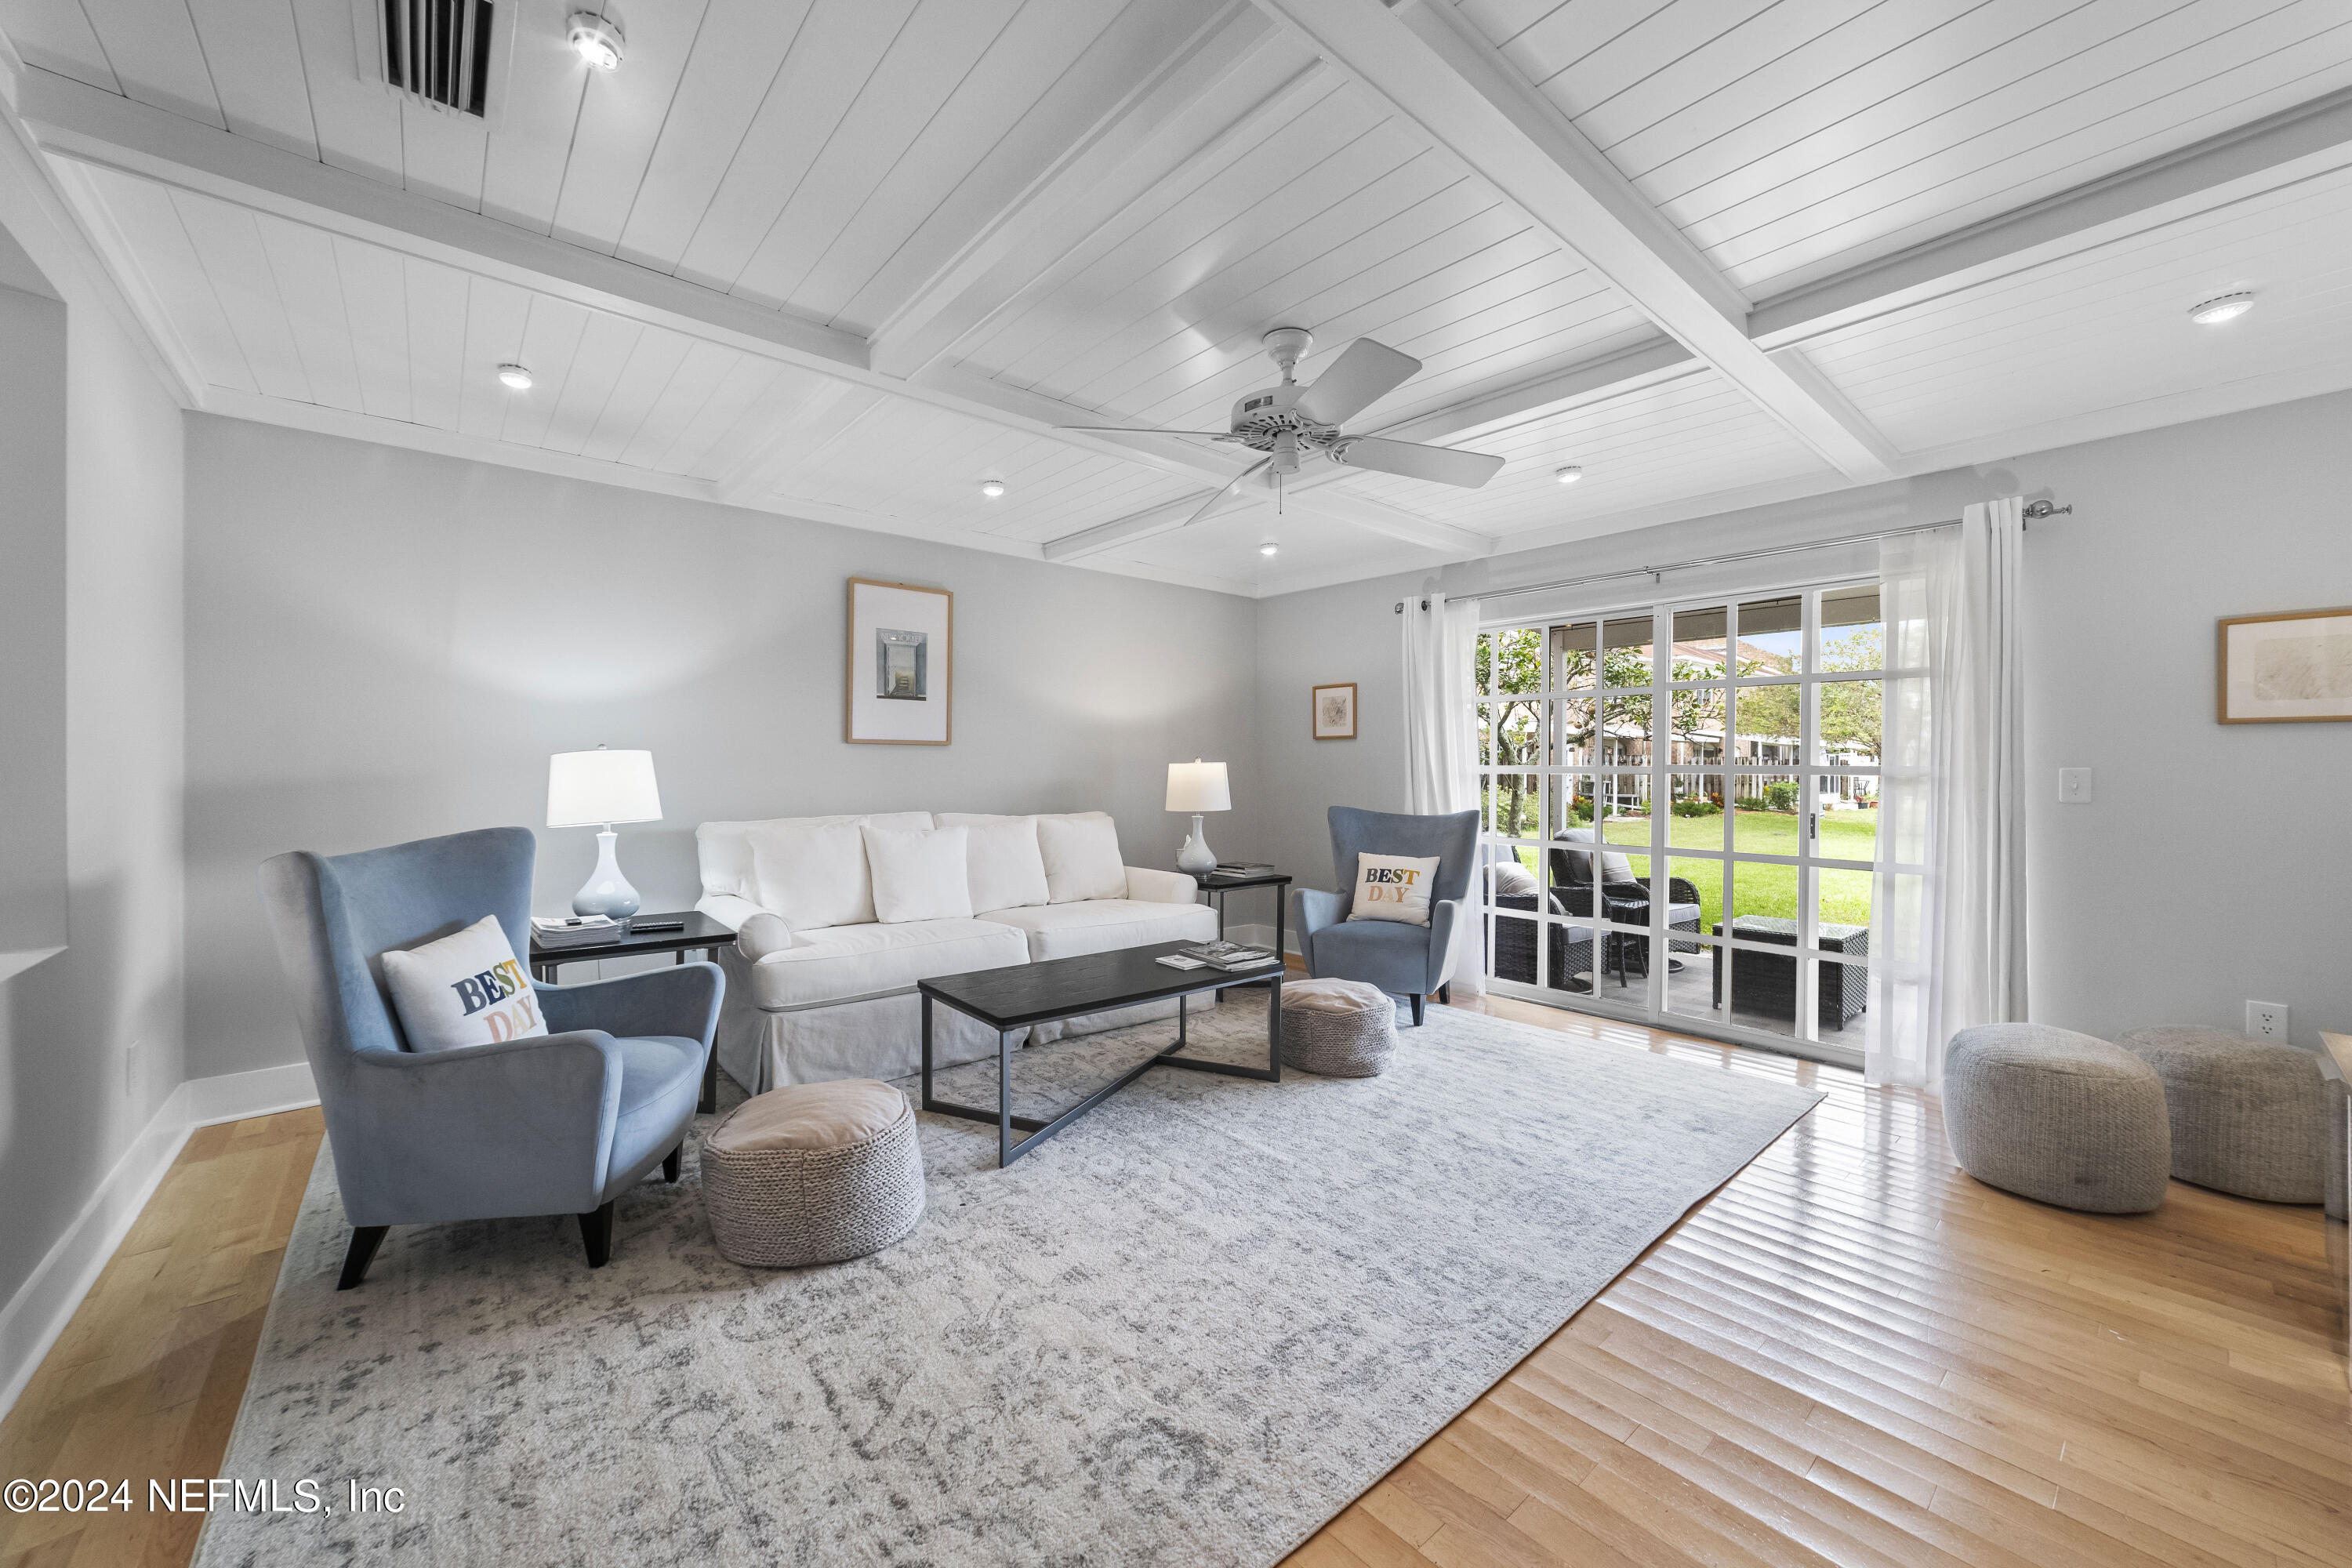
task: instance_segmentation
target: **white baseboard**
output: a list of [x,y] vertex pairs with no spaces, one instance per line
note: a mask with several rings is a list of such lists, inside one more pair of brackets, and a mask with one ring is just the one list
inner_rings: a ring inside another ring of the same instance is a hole
[[5,1415],[58,1339],[165,1175],[193,1131],[199,1127],[317,1104],[318,1099],[307,1061],[275,1068],[184,1081],[167,1098],[32,1273],[0,1310],[0,1415]]
[[313,1106],[320,1102],[309,1062],[299,1061],[271,1068],[189,1080],[182,1088],[188,1095],[187,1123],[190,1129]]

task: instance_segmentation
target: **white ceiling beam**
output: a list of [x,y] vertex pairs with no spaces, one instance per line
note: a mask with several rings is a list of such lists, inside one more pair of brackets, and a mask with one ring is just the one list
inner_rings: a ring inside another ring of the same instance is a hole
[[[1313,66],[1205,142],[1187,118],[1272,47],[1292,47],[1286,36],[1246,3],[1241,0],[1171,50],[1158,68],[1004,205],[940,270],[879,324],[872,342],[876,368],[909,377],[941,361],[950,349],[1034,287],[1037,280],[1138,201],[1203,164],[1297,94],[1315,71]],[[1185,14],[1181,7],[1139,5],[1123,12],[1114,28],[1165,32]]]
[[19,110],[46,152],[236,203],[604,310],[834,374],[868,374],[867,348],[862,338],[356,174],[35,68],[25,73]]
[[1263,8],[1294,26],[1328,60],[1475,175],[1483,178],[1671,335],[1850,479],[1883,479],[1892,470],[1893,449],[1867,423],[1857,426],[1825,405],[1748,339],[1748,302],[1631,184],[1551,103],[1447,5],[1407,4],[1392,10],[1379,0],[1256,0]]
[[2340,168],[2352,158],[2352,89],[2345,89],[1885,257],[1759,301],[1748,317],[1750,335],[1768,347],[1780,347],[2042,263],[2056,256],[2075,253]]
[[1200,506],[1203,497],[1196,496],[1152,508],[1045,542],[1042,554],[1049,561],[1071,563],[1139,540],[1176,531]]

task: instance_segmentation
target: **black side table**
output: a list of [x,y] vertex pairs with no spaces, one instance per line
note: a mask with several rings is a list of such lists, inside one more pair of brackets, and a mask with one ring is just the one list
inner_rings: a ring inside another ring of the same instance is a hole
[[[1208,894],[1218,916],[1219,939],[1223,941],[1225,922],[1225,895],[1233,891],[1265,888],[1276,889],[1276,952],[1286,959],[1287,889],[1293,879],[1289,874],[1274,871],[1252,873],[1230,873],[1220,871],[1195,879],[1202,889]],[[1268,984],[1266,981],[1254,980],[1242,983],[1252,986]]]
[[[733,943],[735,932],[699,910],[664,914],[643,913],[618,928],[604,928],[545,942],[534,928],[529,961],[534,979],[557,984],[557,970],[565,963],[666,952],[674,952],[676,963],[686,963],[688,952],[700,950],[707,960],[716,963],[719,948]],[[717,1059],[715,1040],[705,1069],[698,1111],[709,1114],[717,1110]],[[637,931],[635,922],[662,922],[683,921],[679,930]]]

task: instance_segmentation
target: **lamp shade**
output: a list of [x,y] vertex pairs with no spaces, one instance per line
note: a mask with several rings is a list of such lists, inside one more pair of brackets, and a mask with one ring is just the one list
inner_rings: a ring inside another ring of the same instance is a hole
[[550,761],[547,816],[548,826],[597,826],[659,820],[662,816],[651,753],[642,750],[617,751],[600,749],[551,754]]
[[1221,811],[1231,809],[1227,766],[1223,762],[1203,762],[1197,759],[1191,763],[1170,763],[1165,809],[1171,812],[1192,813]]

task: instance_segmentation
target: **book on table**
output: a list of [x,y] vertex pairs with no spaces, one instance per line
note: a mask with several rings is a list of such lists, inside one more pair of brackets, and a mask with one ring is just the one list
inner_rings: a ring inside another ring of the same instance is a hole
[[1245,863],[1219,861],[1214,869],[1214,874],[1232,875],[1261,875],[1273,872],[1276,868],[1272,863]]
[[1259,968],[1280,961],[1272,949],[1222,941],[1192,944],[1181,950],[1187,954],[1213,966],[1228,971],[1237,971]]

